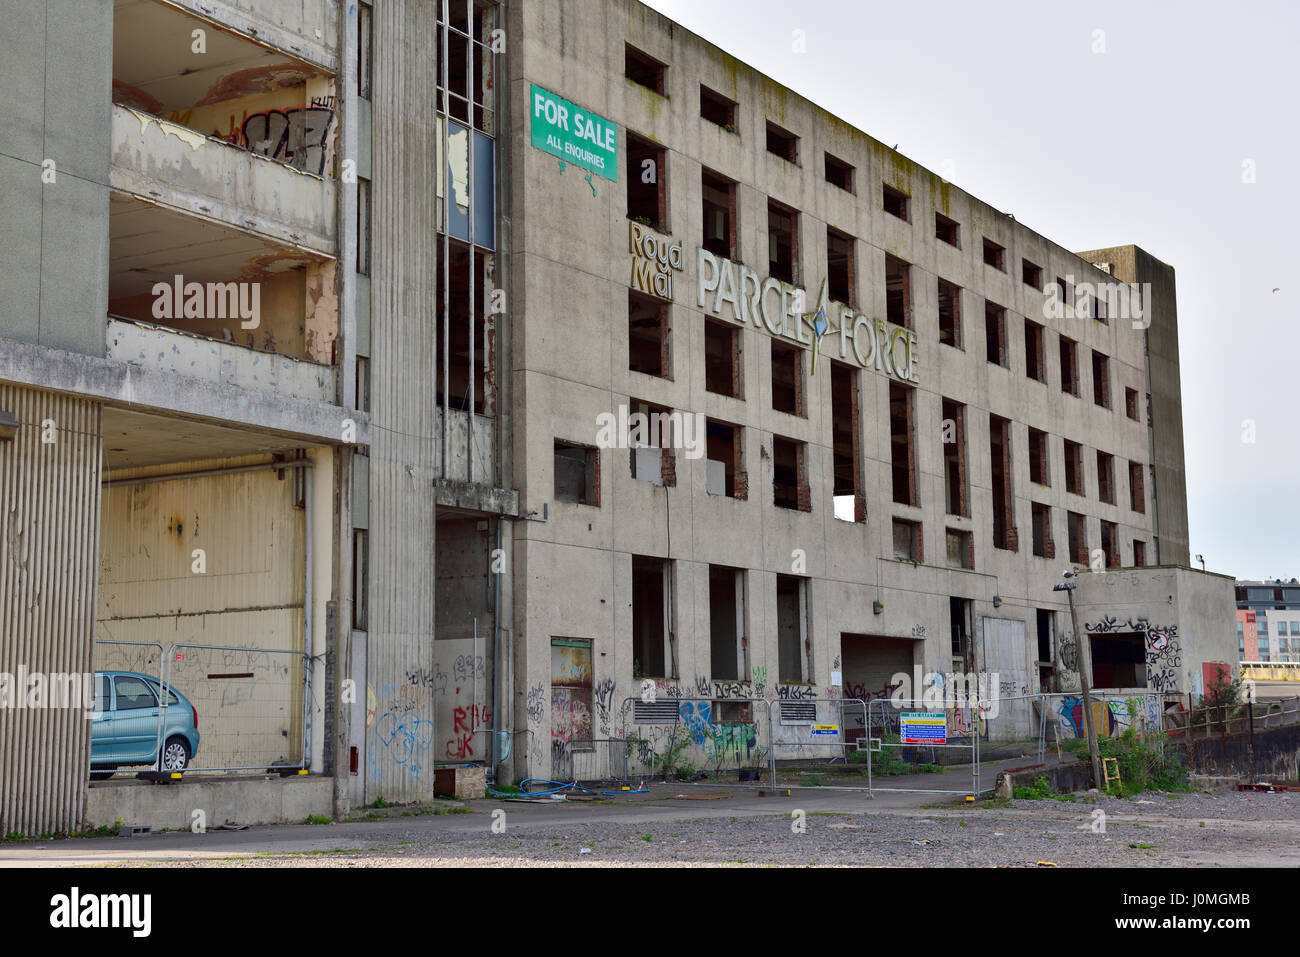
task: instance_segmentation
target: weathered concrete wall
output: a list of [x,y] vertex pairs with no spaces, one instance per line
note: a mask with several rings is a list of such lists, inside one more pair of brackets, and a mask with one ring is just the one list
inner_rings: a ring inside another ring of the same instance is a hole
[[122,819],[129,824],[148,825],[156,832],[162,829],[189,830],[195,822],[194,810],[202,810],[206,828],[231,823],[250,825],[288,823],[303,823],[308,816],[332,816],[330,779],[313,776],[284,778],[245,777],[222,779],[189,778],[179,785],[157,786],[115,781],[96,783],[88,789],[84,822],[87,827],[110,826]]
[[99,402],[0,384],[0,408],[12,412],[21,424],[14,440],[0,443],[0,616],[0,672],[5,675],[7,701],[0,703],[0,833],[15,831],[32,835],[74,828],[82,818],[90,742],[90,723],[79,699],[60,708],[16,709],[18,694],[28,703],[28,686],[17,684],[20,667],[28,674],[85,674],[91,671],[91,646],[100,524],[100,464],[102,449],[102,410]]
[[109,158],[113,4],[108,0],[53,0],[38,5],[20,0],[3,0],[0,6],[6,41],[0,77],[7,103],[0,139],[0,248],[0,336],[98,356],[104,355],[103,323],[107,298]]

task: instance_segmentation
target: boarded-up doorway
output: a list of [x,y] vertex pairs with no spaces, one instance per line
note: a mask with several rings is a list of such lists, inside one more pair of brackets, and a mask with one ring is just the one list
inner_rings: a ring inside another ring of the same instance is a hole
[[553,768],[562,766],[564,752],[573,748],[589,748],[592,735],[592,686],[591,643],[590,639],[553,638],[551,656],[551,690],[552,720],[551,724]]

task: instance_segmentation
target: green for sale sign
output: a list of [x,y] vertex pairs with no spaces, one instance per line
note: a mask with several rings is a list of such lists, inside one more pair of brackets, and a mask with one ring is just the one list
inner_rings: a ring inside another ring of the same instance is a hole
[[612,122],[536,85],[531,86],[531,145],[614,182],[618,181],[617,126]]

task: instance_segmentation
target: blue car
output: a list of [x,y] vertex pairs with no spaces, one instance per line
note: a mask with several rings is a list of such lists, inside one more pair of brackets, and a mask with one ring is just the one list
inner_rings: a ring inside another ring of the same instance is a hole
[[[197,750],[199,742],[197,710],[188,699],[171,689],[161,687],[157,678],[132,672],[104,671],[95,673],[95,700],[92,726],[91,765],[92,778],[109,777],[120,765],[152,765],[157,761],[162,771],[183,771]],[[166,706],[160,709],[160,693]],[[164,714],[160,730],[160,711]]]

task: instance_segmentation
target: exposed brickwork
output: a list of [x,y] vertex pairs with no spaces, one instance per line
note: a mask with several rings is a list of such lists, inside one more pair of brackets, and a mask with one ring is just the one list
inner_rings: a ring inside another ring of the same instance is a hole
[[734,481],[734,498],[741,501],[746,501],[748,498],[749,485],[747,472],[739,470],[735,472]]
[[676,483],[676,455],[674,451],[668,448],[661,449],[661,481],[665,487],[675,487]]
[[805,512],[812,512],[811,491],[807,475],[807,446],[801,443],[797,449],[797,463],[798,485],[797,493],[798,503],[798,510]]
[[601,506],[601,454],[598,448],[594,454],[594,500],[593,505],[597,507]]

